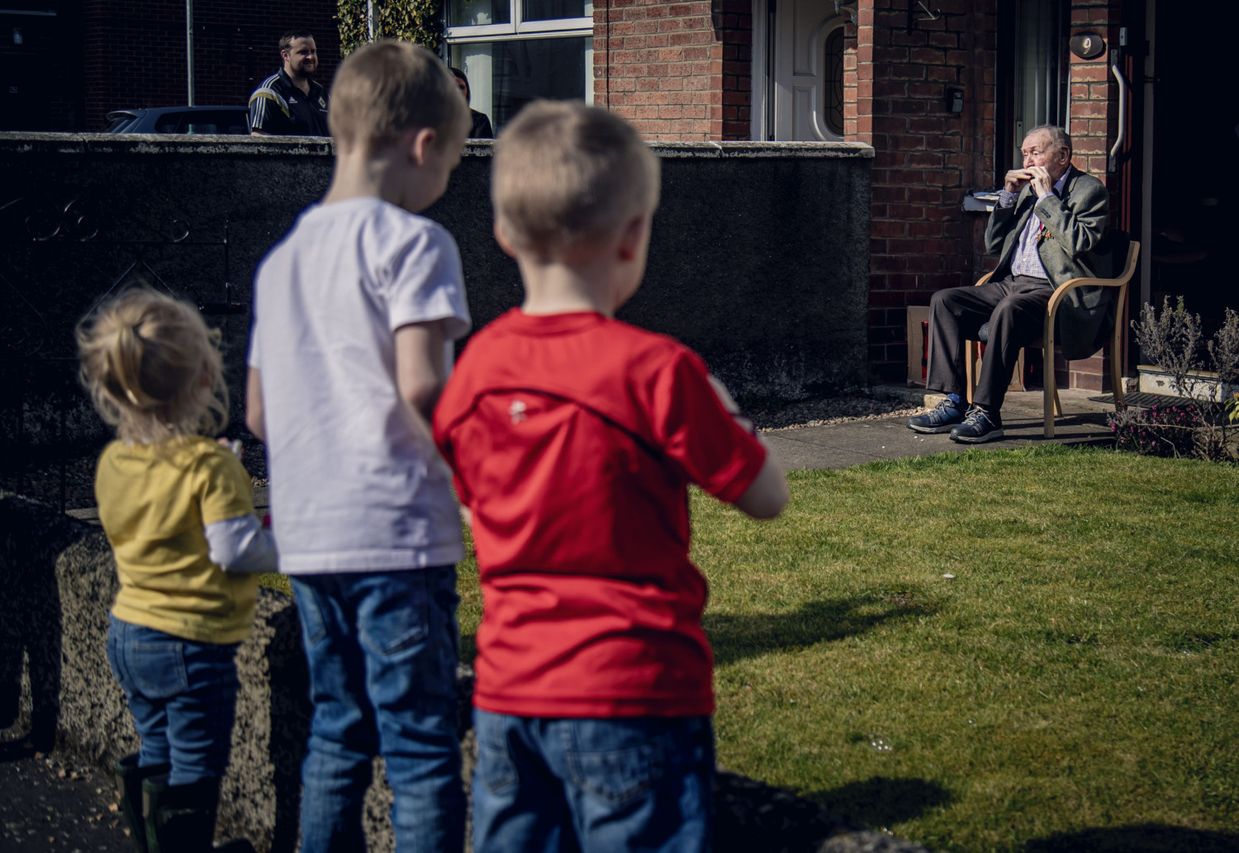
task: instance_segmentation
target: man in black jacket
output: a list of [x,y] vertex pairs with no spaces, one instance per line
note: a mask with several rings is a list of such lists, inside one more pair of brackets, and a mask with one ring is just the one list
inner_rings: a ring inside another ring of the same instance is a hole
[[313,35],[307,32],[295,31],[283,35],[278,43],[284,66],[255,89],[249,100],[250,133],[258,135],[330,136],[327,121],[328,98],[324,87],[313,79],[318,67],[318,53]]

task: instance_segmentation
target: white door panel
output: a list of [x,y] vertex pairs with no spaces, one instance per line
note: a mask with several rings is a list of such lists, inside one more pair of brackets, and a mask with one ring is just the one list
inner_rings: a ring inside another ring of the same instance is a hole
[[828,80],[825,45],[828,34],[843,22],[834,9],[834,5],[823,0],[780,0],[775,11],[774,112],[775,139],[783,141],[825,141],[839,138],[829,131],[824,115],[826,105]]

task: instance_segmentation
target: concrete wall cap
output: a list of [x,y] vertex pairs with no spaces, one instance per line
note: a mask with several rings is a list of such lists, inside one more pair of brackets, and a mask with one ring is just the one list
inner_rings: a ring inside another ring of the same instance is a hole
[[[224,135],[64,133],[0,132],[0,151],[27,153],[154,154],[208,154],[223,155],[276,153],[285,155],[330,156],[334,150],[333,140],[322,137],[250,137]],[[874,147],[861,142],[713,142],[652,142],[650,148],[662,158],[805,159],[874,159]],[[469,140],[465,147],[465,156],[491,157],[494,143],[489,140]]]

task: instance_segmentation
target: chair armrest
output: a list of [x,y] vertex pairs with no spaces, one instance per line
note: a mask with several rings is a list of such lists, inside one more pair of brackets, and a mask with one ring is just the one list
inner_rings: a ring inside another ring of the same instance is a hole
[[984,275],[978,280],[974,286],[981,286],[985,284],[990,280],[993,275],[993,271]]
[[[1094,286],[1123,288],[1127,286],[1133,277],[1139,256],[1140,245],[1138,241],[1133,240],[1129,243],[1126,261],[1120,275],[1112,278],[1103,278],[1080,277],[1068,280],[1057,287],[1051,297],[1047,310],[1047,316],[1052,317],[1057,306],[1071,289],[1083,286]],[[1119,298],[1121,307],[1124,294],[1120,293]]]
[[1113,287],[1120,288],[1125,287],[1129,283],[1129,279],[1107,279],[1084,277],[1078,277],[1069,280],[1056,287],[1047,306],[1047,313],[1052,316],[1060,304],[1071,290],[1081,287],[1090,286]]

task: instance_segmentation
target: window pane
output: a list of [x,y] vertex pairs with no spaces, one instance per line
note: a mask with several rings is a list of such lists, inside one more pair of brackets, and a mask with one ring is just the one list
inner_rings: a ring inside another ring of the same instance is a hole
[[824,102],[823,117],[827,128],[833,133],[840,136],[844,134],[843,113],[844,104],[843,97],[843,46],[844,26],[839,26],[830,32],[825,41],[825,70],[823,92]]
[[511,23],[511,11],[510,0],[449,0],[449,26],[467,26]]
[[522,0],[522,16],[524,21],[547,20],[569,18],[592,17],[593,11],[593,5],[592,0]]
[[1044,123],[1063,124],[1066,118],[1067,58],[1064,49],[1067,42],[1067,23],[1062,0],[1022,0],[1016,6],[1015,32],[1016,50],[1014,73],[1014,118],[1012,163],[1021,162],[1018,150],[1027,132],[1034,127]]
[[586,81],[592,79],[592,37],[508,41],[452,45],[452,63],[464,70],[470,82],[472,108],[489,115],[496,132],[527,103],[538,98],[587,100]]

